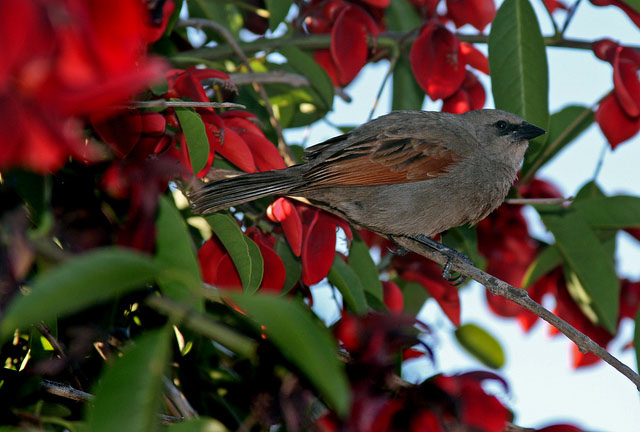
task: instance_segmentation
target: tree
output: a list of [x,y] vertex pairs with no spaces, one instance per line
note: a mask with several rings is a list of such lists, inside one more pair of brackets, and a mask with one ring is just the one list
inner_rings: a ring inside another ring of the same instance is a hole
[[[441,278],[443,257],[414,243],[401,244],[415,252],[405,255],[393,254],[395,245],[371,232],[353,230],[348,223],[311,205],[284,197],[269,198],[204,217],[192,214],[184,195],[206,178],[283,168],[300,160],[302,147],[285,142],[285,130],[317,123],[331,110],[336,96],[348,100],[349,85],[368,62],[388,62],[394,109],[422,109],[426,97],[441,102],[441,110],[456,113],[485,107],[486,90],[479,76],[489,75],[494,104],[550,131],[531,145],[508,202],[475,227],[462,227],[443,233],[441,241],[469,255],[477,267],[455,261],[452,270],[486,285],[490,313],[518,320],[526,332],[542,317],[577,343],[572,355],[575,368],[606,360],[638,386],[640,377],[604,350],[618,332],[621,319],[639,319],[640,282],[617,277],[614,261],[616,231],[625,230],[640,240],[640,197],[605,194],[595,182],[586,183],[574,199],[564,198],[553,184],[536,178],[536,173],[595,122],[613,149],[640,131],[640,49],[608,40],[580,41],[565,36],[580,1],[570,7],[554,0],[543,2],[556,32],[543,37],[535,11],[527,0],[505,0],[498,9],[492,0],[367,0],[183,2],[174,0],[91,2],[27,0],[0,0],[5,57],[0,72],[2,110],[0,160],[2,292],[2,417],[8,425],[46,429],[155,430],[161,421],[178,430],[333,430],[490,431],[516,430],[509,405],[483,386],[487,381],[508,387],[498,370],[503,362],[501,347],[482,327],[461,323],[459,289]],[[593,52],[595,60],[612,64],[613,89],[590,107],[574,105],[549,113],[547,51],[552,45]],[[434,357],[426,333],[433,331],[415,318],[420,308],[431,297],[455,326],[458,340],[485,368],[453,375],[438,374],[416,385],[401,379],[402,363],[416,357]],[[326,281],[334,290],[342,319],[328,328],[310,309],[316,285]],[[532,205],[556,240],[552,244],[533,237],[520,204]],[[615,5],[640,27],[640,5],[633,3],[591,1],[596,6]],[[555,316],[536,304],[548,295],[555,297]],[[202,28],[205,45],[197,47],[188,28]],[[349,239],[346,250],[336,253],[336,230]],[[579,431],[576,425],[550,425],[544,431]]]

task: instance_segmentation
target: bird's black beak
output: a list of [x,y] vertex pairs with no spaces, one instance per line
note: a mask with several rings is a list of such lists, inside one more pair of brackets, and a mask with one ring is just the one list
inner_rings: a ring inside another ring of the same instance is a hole
[[527,122],[523,122],[516,130],[516,137],[521,140],[530,140],[546,133],[545,130]]

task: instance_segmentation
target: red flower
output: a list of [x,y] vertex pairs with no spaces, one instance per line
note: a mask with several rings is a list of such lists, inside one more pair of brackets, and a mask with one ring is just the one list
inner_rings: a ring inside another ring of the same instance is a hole
[[498,380],[506,386],[505,382],[499,376],[486,372],[472,372],[459,375],[447,376],[441,375],[433,378],[433,382],[455,400],[459,418],[464,425],[471,429],[486,432],[502,432],[505,428],[506,423],[510,417],[510,413],[495,396],[487,394],[482,387],[482,382],[488,379]]
[[395,282],[387,281],[382,282],[383,290],[383,300],[385,304],[391,313],[399,314],[403,312],[403,297],[402,292]]
[[70,156],[82,160],[93,159],[92,149],[88,149],[80,139],[79,126],[72,116],[91,113],[110,105],[123,103],[161,73],[164,64],[145,55],[147,27],[142,23],[149,22],[148,12],[141,1],[117,0],[113,2],[85,2],[70,0],[47,1],[27,0],[17,2],[4,0],[0,2],[3,12],[0,19],[0,40],[5,48],[0,66],[0,132],[4,140],[0,146],[0,170],[18,166],[40,172],[56,171]]
[[556,10],[561,9],[567,11],[569,10],[568,6],[564,3],[558,0],[543,0],[543,2],[545,6],[550,13],[554,13]]
[[459,39],[442,25],[436,21],[430,21],[422,29],[420,34],[412,46],[410,54],[410,61],[415,78],[422,89],[433,99],[447,98],[455,93],[462,84],[466,75],[465,63],[461,53],[461,48]]
[[293,203],[288,198],[279,198],[267,208],[267,215],[270,220],[281,223],[285,237],[290,246],[292,251],[296,256],[300,256],[302,248],[303,227],[300,215]]
[[633,21],[636,26],[640,27],[640,14],[633,8],[629,6],[625,3],[619,0],[590,0],[591,3],[596,6],[608,6],[612,5],[617,7],[623,10],[629,17]]
[[451,96],[443,100],[442,110],[440,111],[460,114],[468,111],[480,109],[484,106],[486,98],[485,90],[480,82],[472,72],[468,71],[461,87]]
[[[222,244],[216,237],[212,237],[204,243],[198,252],[198,261],[204,281],[220,288],[241,289],[242,283],[237,270],[230,256]],[[272,237],[262,233],[256,228],[248,228],[246,234],[257,243],[264,261],[264,268],[263,277],[260,288],[266,290],[278,292],[282,289],[286,276],[286,271],[282,261],[273,248],[275,241]]]
[[496,13],[496,8],[494,0],[446,0],[448,15],[453,21],[456,27],[461,27],[466,24],[470,24],[478,30],[482,32],[487,25],[493,21]]
[[622,46],[608,39],[603,39],[593,44],[593,50],[597,57],[612,64],[613,70],[614,92],[602,100],[596,112],[595,119],[613,149],[620,143],[634,136],[640,129],[640,81],[638,77],[638,70],[640,66],[640,55],[630,48]]
[[441,275],[442,271],[438,265],[431,261],[414,253],[411,253],[404,256],[397,256],[393,258],[393,264],[402,279],[409,282],[416,282],[421,284],[427,291],[438,303],[444,312],[454,325],[460,326],[460,301],[457,289],[444,280]]

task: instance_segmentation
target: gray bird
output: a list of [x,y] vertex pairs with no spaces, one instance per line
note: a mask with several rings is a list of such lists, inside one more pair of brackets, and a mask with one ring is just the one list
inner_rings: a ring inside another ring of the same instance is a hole
[[543,135],[545,131],[508,112],[488,109],[473,111],[458,115],[439,112],[417,111],[396,111],[366,123],[346,134],[335,137],[306,149],[306,163],[279,170],[246,174],[209,183],[189,194],[194,212],[205,214],[270,195],[282,195],[307,198],[315,205],[346,219],[356,226],[366,228],[387,237],[407,236],[435,247],[429,237],[453,227],[477,223],[502,203],[514,181],[530,139]]

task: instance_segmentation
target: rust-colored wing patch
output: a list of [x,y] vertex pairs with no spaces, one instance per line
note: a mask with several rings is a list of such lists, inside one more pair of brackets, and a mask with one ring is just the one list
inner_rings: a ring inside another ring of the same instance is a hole
[[405,137],[393,137],[357,143],[336,152],[324,161],[308,171],[305,175],[308,186],[304,189],[312,189],[330,187],[365,186],[403,183],[421,181],[437,177],[442,174],[448,172],[450,166],[463,158],[454,153],[441,143],[429,140]]

